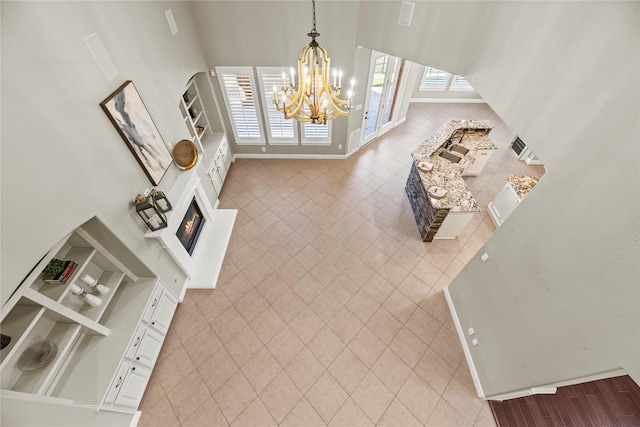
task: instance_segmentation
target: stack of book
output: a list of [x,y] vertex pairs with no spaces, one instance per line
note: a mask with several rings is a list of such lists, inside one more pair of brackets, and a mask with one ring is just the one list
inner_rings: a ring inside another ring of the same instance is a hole
[[45,278],[45,282],[55,284],[66,284],[68,280],[76,269],[78,264],[72,261],[65,261],[65,265],[62,272],[55,276],[48,276]]

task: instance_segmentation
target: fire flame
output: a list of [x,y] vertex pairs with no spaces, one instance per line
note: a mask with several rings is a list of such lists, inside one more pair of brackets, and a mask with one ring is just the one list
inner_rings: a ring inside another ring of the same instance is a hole
[[198,214],[194,212],[192,218],[185,223],[185,233],[186,235],[190,235],[193,231],[194,224],[195,220],[198,216]]

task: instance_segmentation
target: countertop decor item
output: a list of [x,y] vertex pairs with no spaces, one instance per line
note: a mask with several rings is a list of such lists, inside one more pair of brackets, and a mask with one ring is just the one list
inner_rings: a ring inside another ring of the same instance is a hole
[[50,364],[56,357],[58,348],[54,342],[47,340],[42,340],[34,343],[25,349],[18,360],[18,368],[24,372],[36,371],[44,368]]
[[417,163],[417,168],[421,171],[425,172],[429,172],[432,171],[434,166],[433,163],[428,162],[424,161],[421,161]]
[[441,187],[437,186],[432,186],[427,189],[429,195],[434,198],[439,199],[440,199],[444,198],[447,194],[447,190]]
[[185,139],[180,141],[174,146],[173,151],[173,156],[174,162],[180,169],[187,170],[191,169],[192,167],[196,165],[198,158],[198,152],[195,144],[191,141]]
[[171,163],[171,155],[132,81],[127,81],[100,103],[100,105],[138,162],[153,185],[158,185]]

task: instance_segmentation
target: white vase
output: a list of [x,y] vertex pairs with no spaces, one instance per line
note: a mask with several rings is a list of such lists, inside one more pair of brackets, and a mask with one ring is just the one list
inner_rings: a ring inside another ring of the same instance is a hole
[[83,297],[87,303],[88,304],[92,307],[97,307],[102,304],[102,299],[99,297],[94,295],[88,294],[84,294]]
[[73,295],[80,295],[84,292],[83,288],[74,283],[70,285],[70,290]]
[[95,287],[95,289],[100,295],[104,295],[108,293],[110,289],[110,288],[106,286],[101,284],[97,284]]
[[81,277],[81,281],[92,287],[96,285],[97,284],[97,280],[87,274],[85,274]]

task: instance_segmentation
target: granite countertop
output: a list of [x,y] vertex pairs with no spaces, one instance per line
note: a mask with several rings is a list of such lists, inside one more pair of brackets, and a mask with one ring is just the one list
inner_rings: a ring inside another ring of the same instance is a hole
[[[447,195],[441,199],[430,197],[430,201],[435,209],[448,209],[452,212],[476,212],[480,211],[478,204],[469,190],[461,175],[462,171],[475,155],[476,150],[497,149],[488,136],[488,132],[492,129],[492,124],[486,120],[471,121],[467,120],[450,120],[411,153],[416,167],[419,162],[426,161],[434,165],[433,170],[429,172],[424,172],[418,169],[425,190],[434,185],[439,186],[447,190]],[[457,129],[465,129],[466,133],[460,144],[470,150],[459,163],[453,163],[443,158],[439,154],[444,150],[443,146]]]
[[511,175],[508,179],[509,183],[513,186],[516,191],[521,199],[525,198],[530,190],[536,185],[539,179],[535,177],[531,176],[519,175]]

